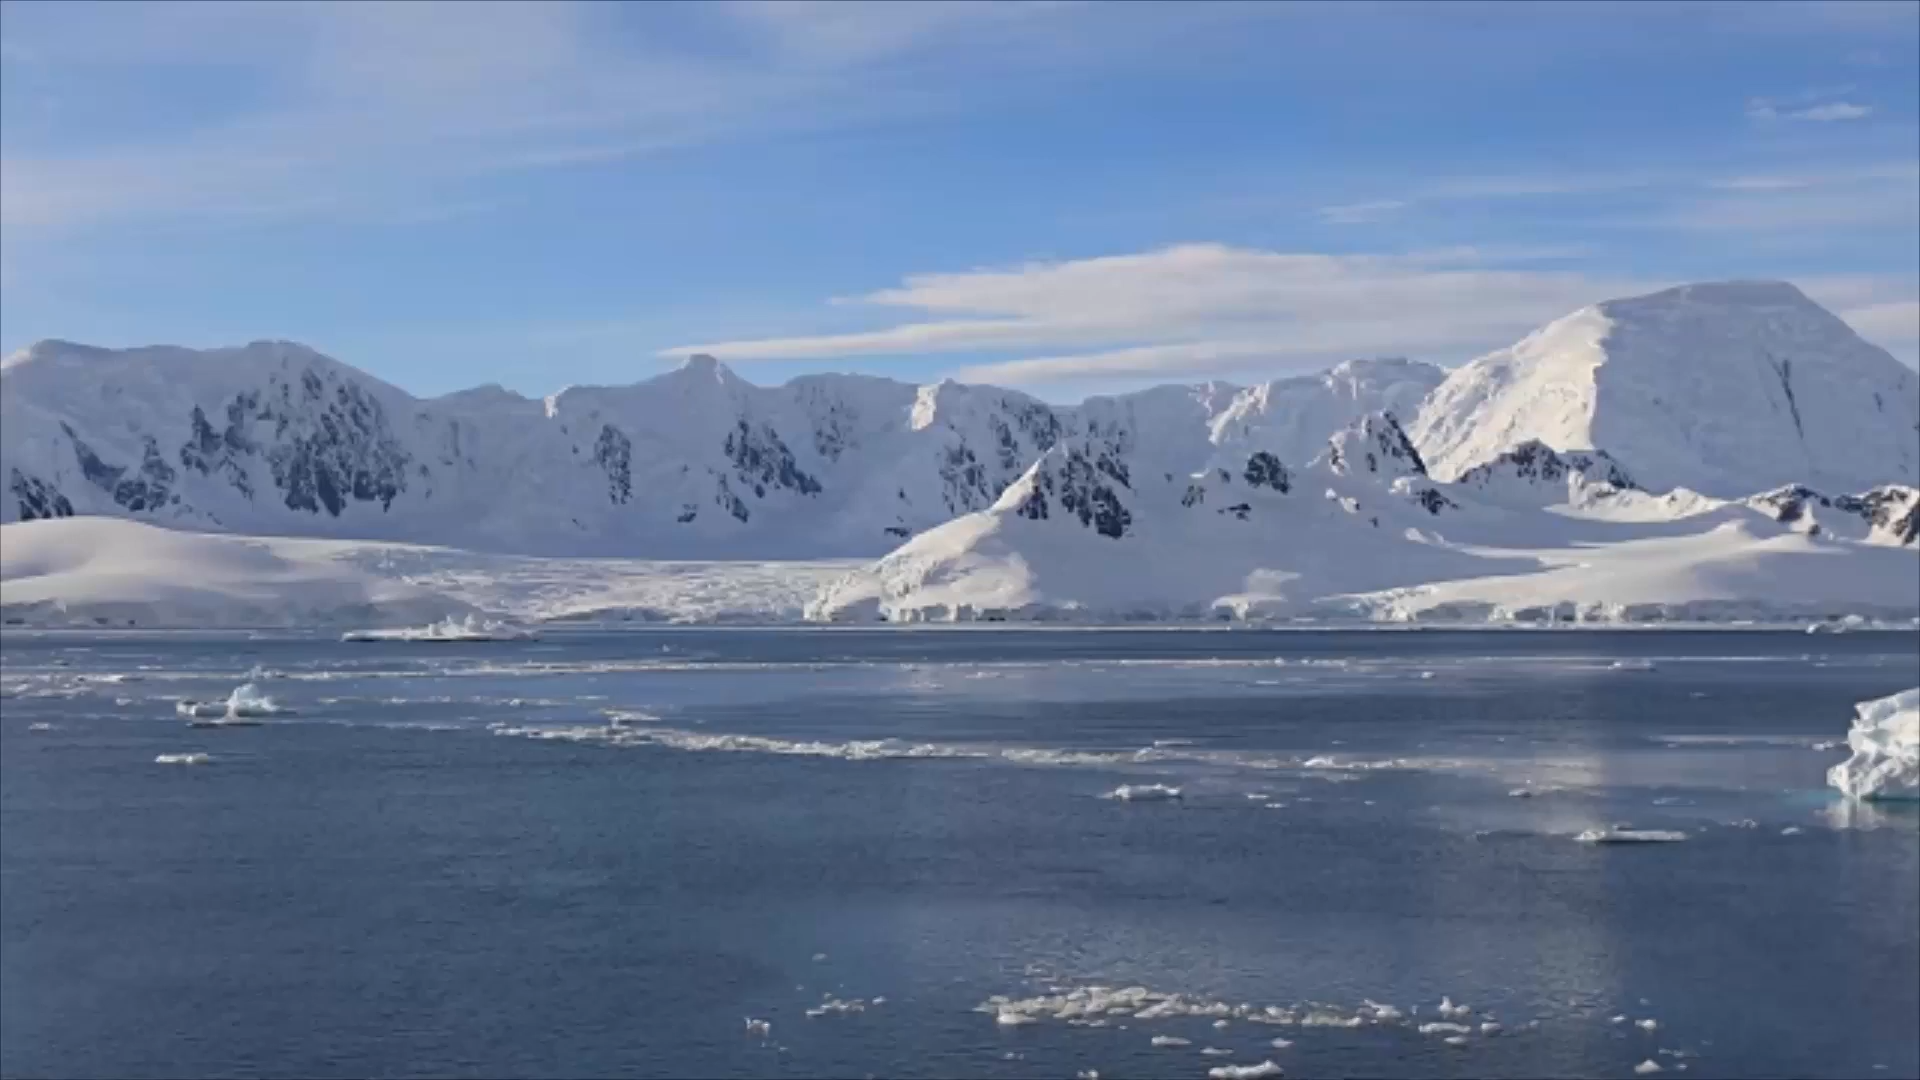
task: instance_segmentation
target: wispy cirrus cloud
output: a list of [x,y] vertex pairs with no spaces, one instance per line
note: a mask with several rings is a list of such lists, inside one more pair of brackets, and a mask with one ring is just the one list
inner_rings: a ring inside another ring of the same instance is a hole
[[1755,97],[1748,100],[1745,112],[1748,119],[1760,123],[1786,120],[1819,123],[1843,122],[1864,119],[1873,114],[1874,108],[1848,99],[1859,87],[1850,84],[1845,86],[1810,88],[1786,97]]
[[1458,357],[1508,340],[1539,322],[1601,298],[1645,287],[1648,282],[1517,265],[1523,258],[1496,261],[1471,248],[1388,255],[1342,255],[1272,251],[1215,244],[1188,244],[1129,254],[911,277],[900,285],[836,303],[914,310],[924,318],[857,333],[701,343],[664,350],[667,357],[709,352],[731,361],[1035,352],[1040,354],[966,364],[961,374],[972,379],[1020,384],[1264,371],[1366,354],[1397,353]]

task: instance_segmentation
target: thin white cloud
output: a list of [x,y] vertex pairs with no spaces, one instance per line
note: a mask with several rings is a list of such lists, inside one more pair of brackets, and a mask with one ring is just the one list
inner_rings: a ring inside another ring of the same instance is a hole
[[1746,104],[1746,115],[1752,121],[1766,123],[1781,120],[1793,120],[1820,123],[1840,122],[1864,119],[1873,113],[1873,107],[1846,100],[1858,87],[1850,85],[1810,88],[1786,97],[1753,97]]
[[1798,110],[1787,114],[1790,118],[1818,122],[1841,122],[1862,119],[1872,114],[1872,107],[1848,102],[1836,102]]
[[[0,134],[0,225],[43,232],[176,216],[286,215],[424,199],[463,179],[503,170],[561,167],[722,140],[828,128],[946,108],[959,88],[976,97],[1003,91],[1020,77],[1055,74],[1047,43],[1065,41],[1086,64],[1125,56],[1127,43],[1069,5],[805,3],[616,7],[563,0],[477,3],[225,1],[161,5],[52,5],[7,18],[9,122]],[[94,111],[120,100],[131,104],[170,70],[237,80],[247,87],[219,109],[196,108],[181,129],[115,136],[62,124],[56,108],[32,123],[36,105],[83,100]],[[990,61],[999,79],[970,77]],[[958,57],[948,65],[920,62],[933,56]],[[649,22],[637,29],[617,21],[629,17]]]
[[710,342],[663,350],[663,357],[708,352],[730,361],[799,360],[1038,352],[1037,356],[971,364],[968,377],[1011,383],[1248,372],[1383,352],[1457,358],[1510,341],[1539,323],[1594,301],[1648,287],[1648,282],[1516,266],[1468,248],[1390,255],[1340,255],[1268,251],[1213,244],[1188,244],[1139,253],[911,277],[899,286],[857,298],[866,304],[911,310],[928,317],[856,333]]
[[1377,200],[1373,201],[1323,207],[1319,209],[1318,213],[1323,222],[1330,224],[1362,224],[1378,222],[1390,217],[1408,205],[1404,200]]

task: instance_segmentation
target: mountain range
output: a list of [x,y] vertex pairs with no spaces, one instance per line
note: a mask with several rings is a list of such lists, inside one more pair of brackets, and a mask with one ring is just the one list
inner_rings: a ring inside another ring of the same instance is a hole
[[69,515],[115,515],[195,531],[391,540],[526,554],[690,558],[797,558],[881,555],[948,522],[1024,499],[1115,526],[1098,508],[1102,480],[1123,469],[1128,499],[1152,483],[1219,503],[1218,473],[1271,494],[1251,477],[1255,459],[1295,472],[1328,455],[1330,438],[1400,442],[1422,462],[1409,491],[1475,485],[1517,450],[1538,469],[1582,468],[1601,460],[1638,490],[1725,501],[1799,485],[1814,499],[1834,500],[1920,480],[1920,377],[1785,283],[1731,282],[1694,285],[1588,307],[1452,372],[1414,360],[1353,360],[1323,373],[1240,387],[1217,383],[1164,386],[1060,407],[1005,388],[823,374],[757,387],[709,356],[629,387],[571,387],[540,401],[490,386],[424,400],[300,345],[278,341],[202,351],[167,346],[116,350],[46,340],[0,361],[0,522]]

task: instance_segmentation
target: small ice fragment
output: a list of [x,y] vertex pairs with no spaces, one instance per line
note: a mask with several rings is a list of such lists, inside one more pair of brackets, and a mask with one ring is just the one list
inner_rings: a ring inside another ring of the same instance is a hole
[[1492,1021],[1482,1022],[1480,1029],[1482,1035],[1491,1035],[1500,1033],[1504,1028],[1500,1023]]
[[1122,801],[1164,801],[1181,799],[1182,793],[1179,787],[1155,783],[1143,785],[1121,785],[1102,797]]
[[1532,789],[1523,787],[1511,790],[1507,793],[1509,797],[1520,798],[1530,798],[1534,797],[1535,793]]
[[1076,1080],[1100,1080],[1100,1075],[1097,1070],[1088,1069],[1076,1072]]
[[29,724],[27,730],[31,732],[42,732],[54,730],[54,724],[46,722],[37,722]]
[[1018,1012],[1003,1010],[996,1016],[996,1023],[1003,1026],[1018,1026],[1035,1023],[1035,1018]]
[[1633,1072],[1637,1075],[1647,1075],[1663,1071],[1662,1066],[1652,1059],[1646,1059],[1639,1064],[1633,1067]]
[[1258,791],[1245,793],[1247,799],[1256,801],[1267,800],[1271,798],[1270,793]]
[[1209,1080],[1260,1080],[1267,1077],[1277,1077],[1282,1075],[1282,1069],[1270,1060],[1254,1065],[1230,1065],[1211,1068],[1208,1073]]
[[1639,830],[1614,827],[1614,828],[1589,828],[1574,837],[1577,842],[1599,844],[1654,843],[1681,842],[1688,838],[1686,833],[1672,830]]
[[1383,1004],[1375,1002],[1370,999],[1363,999],[1363,1008],[1370,1011],[1374,1020],[1378,1022],[1388,1022],[1400,1019],[1405,1015],[1396,1007],[1390,1004]]
[[1609,666],[1610,670],[1629,671],[1656,671],[1656,666],[1652,660],[1623,660],[1613,661]]
[[1420,672],[1419,678],[1423,680],[1429,680],[1435,678],[1436,672],[1429,670],[1424,670]]
[[828,958],[826,953],[822,952],[814,954],[811,958],[813,962],[820,962],[825,960]]
[[871,999],[869,1003],[876,1006],[882,1004],[887,1000],[885,996],[876,996]]
[[1156,1035],[1150,1039],[1150,1045],[1154,1047],[1184,1047],[1190,1045],[1190,1040],[1176,1036]]
[[1434,1021],[1419,1025],[1417,1031],[1421,1034],[1469,1034],[1472,1029],[1465,1025],[1446,1021]]
[[1657,1020],[1652,1018],[1646,1018],[1641,1020],[1637,1021],[1637,1026],[1643,1030],[1649,1032],[1655,1031],[1659,1026]]
[[1465,1005],[1455,1005],[1448,996],[1444,996],[1437,1010],[1442,1017],[1463,1018],[1471,1015],[1472,1009]]
[[164,753],[156,756],[155,763],[165,764],[196,765],[210,762],[211,758],[209,754],[202,752],[191,752],[187,753]]
[[1226,1029],[1229,1025],[1229,1021],[1225,1019],[1219,1019],[1214,1022],[1212,1026],[1216,1029]]
[[1230,1056],[1233,1052],[1233,1050],[1213,1047],[1205,1047],[1199,1052],[1204,1056]]
[[1293,1041],[1283,1038],[1275,1038],[1269,1043],[1273,1048],[1280,1049],[1286,1049],[1293,1045]]
[[1445,1044],[1455,1046],[1464,1046],[1468,1041],[1466,1036],[1457,1035],[1447,1037],[1442,1040]]
[[1629,1018],[1623,1014],[1610,1017],[1610,1022],[1616,1025],[1626,1023]]
[[770,1035],[770,1024],[767,1020],[748,1017],[745,1021],[746,1031],[749,1035],[765,1038]]
[[1788,836],[1801,834],[1803,830],[1799,827],[1795,826],[1789,826],[1781,829],[1781,835]]

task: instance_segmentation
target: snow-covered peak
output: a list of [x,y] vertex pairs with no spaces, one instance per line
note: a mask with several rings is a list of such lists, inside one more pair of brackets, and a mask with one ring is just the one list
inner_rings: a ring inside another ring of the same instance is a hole
[[1597,304],[1556,320],[1517,343],[1456,369],[1429,397],[1411,431],[1438,476],[1453,477],[1531,438],[1559,450],[1604,446],[1641,483],[1654,491],[1682,487],[1728,497],[1799,481],[1841,490],[1920,479],[1920,377],[1787,283],[1738,281],[1689,285]]
[[1418,450],[1391,412],[1376,412],[1365,415],[1351,425],[1335,433],[1328,441],[1327,449],[1313,464],[1340,476],[1377,477],[1390,482],[1401,477],[1426,477],[1427,469]]

